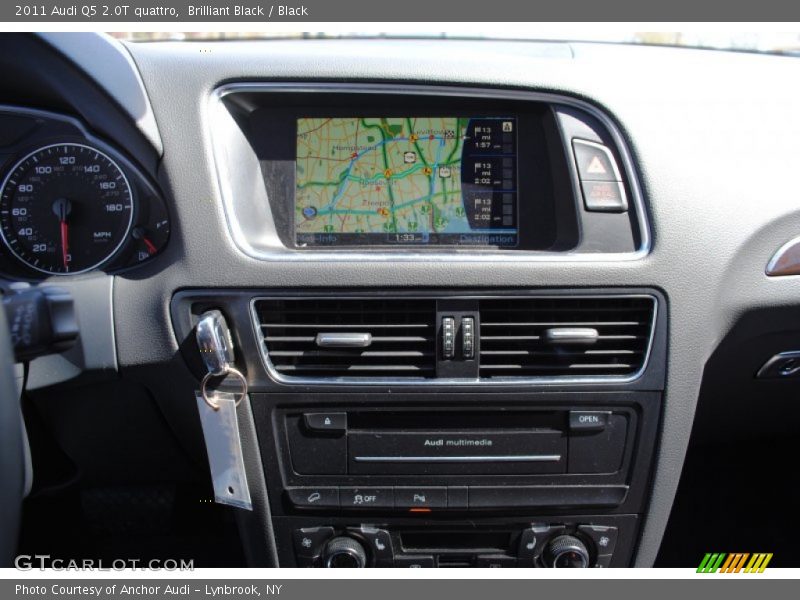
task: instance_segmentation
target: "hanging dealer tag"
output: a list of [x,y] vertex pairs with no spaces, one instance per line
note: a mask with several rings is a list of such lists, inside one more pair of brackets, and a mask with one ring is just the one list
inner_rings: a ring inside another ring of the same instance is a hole
[[216,502],[252,511],[252,504],[246,476],[239,432],[236,410],[239,394],[216,392],[213,398],[216,408],[207,401],[200,392],[196,392],[196,399],[205,440]]

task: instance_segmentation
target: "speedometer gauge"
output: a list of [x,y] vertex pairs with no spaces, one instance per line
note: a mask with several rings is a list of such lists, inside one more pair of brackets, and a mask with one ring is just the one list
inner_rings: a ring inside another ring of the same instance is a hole
[[0,190],[0,234],[4,243],[15,256],[33,269],[50,274],[71,274],[84,272],[99,267],[114,255],[126,239],[133,220],[133,198],[131,188],[125,174],[109,156],[93,147],[76,143],[62,143],[39,148],[20,160],[5,179]]

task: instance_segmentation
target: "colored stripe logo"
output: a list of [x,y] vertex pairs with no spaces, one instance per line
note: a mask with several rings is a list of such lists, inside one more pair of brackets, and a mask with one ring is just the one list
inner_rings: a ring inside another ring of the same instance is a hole
[[773,556],[773,553],[706,553],[696,571],[698,573],[737,573],[741,572],[748,573],[763,573]]

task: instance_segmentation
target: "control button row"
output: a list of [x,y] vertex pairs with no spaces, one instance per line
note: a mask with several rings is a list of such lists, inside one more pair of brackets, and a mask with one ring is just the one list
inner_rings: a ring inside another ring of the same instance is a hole
[[447,508],[456,509],[468,508],[468,487],[441,487],[294,487],[286,490],[289,500],[293,505],[303,508],[334,508],[357,509],[383,508],[404,509],[443,509]]
[[629,486],[621,485],[608,486],[532,486],[470,487],[463,486],[437,487],[294,487],[286,490],[290,502],[298,508],[384,509],[471,509],[570,506],[616,506],[624,502]]
[[620,172],[610,148],[602,144],[580,139],[573,139],[572,144],[586,210],[592,211],[623,212],[628,208],[626,193]]

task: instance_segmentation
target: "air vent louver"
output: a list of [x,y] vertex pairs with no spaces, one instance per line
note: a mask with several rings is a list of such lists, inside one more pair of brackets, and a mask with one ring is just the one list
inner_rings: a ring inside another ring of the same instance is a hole
[[[480,301],[480,377],[485,378],[506,377],[593,376],[623,376],[636,374],[643,366],[649,345],[655,311],[655,300],[651,297],[554,297],[486,299]],[[578,336],[570,340],[570,330],[587,335],[583,340]],[[566,334],[564,339],[558,334]]]
[[[412,299],[304,298],[300,299],[265,299],[256,301],[255,308],[269,359],[275,371],[282,376],[324,378],[350,377],[365,378],[422,378],[435,376],[436,356],[435,324],[436,310],[435,300]],[[370,341],[362,347],[347,347],[347,341],[338,343],[334,336],[325,334],[369,334],[360,336]],[[320,333],[325,338],[327,343],[320,343]]]

